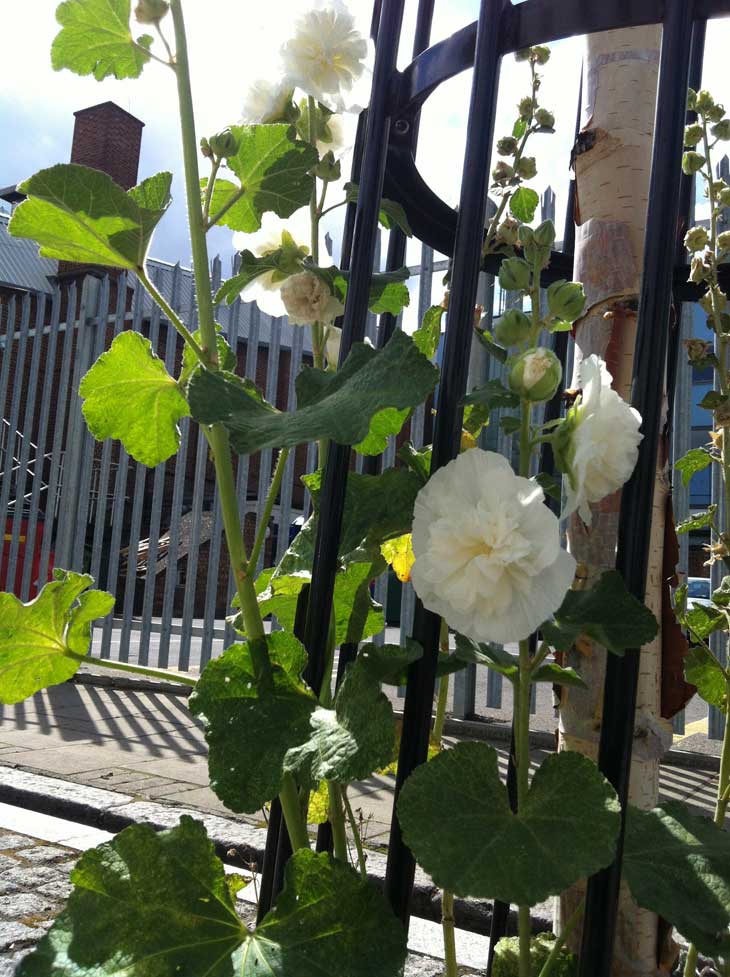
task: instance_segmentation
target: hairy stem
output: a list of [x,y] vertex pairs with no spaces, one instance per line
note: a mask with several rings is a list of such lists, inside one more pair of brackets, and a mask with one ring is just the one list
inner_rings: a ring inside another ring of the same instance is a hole
[[81,663],[113,670],[137,674],[161,680],[172,681],[193,687],[198,683],[196,679],[188,677],[178,672],[173,673],[163,670],[159,670],[136,665],[132,665],[114,660],[97,658],[92,658],[87,655],[79,655],[72,652],[66,652],[67,656],[77,659]]
[[148,277],[144,268],[138,268],[136,272],[137,276],[150,295],[166,316],[178,333],[202,362],[205,355],[196,340],[163,296]]
[[442,893],[442,926],[444,942],[444,952],[445,968],[444,977],[458,977],[458,967],[456,953],[454,907],[454,893],[444,889]]
[[343,808],[339,785],[333,782],[327,782],[329,802],[329,818],[332,828],[334,851],[335,856],[338,860],[349,863],[347,840]]
[[259,557],[265,541],[269,522],[276,499],[278,495],[289,453],[289,448],[284,448],[280,451],[260,522],[257,528],[257,533],[248,562],[248,571],[250,575],[255,573]]
[[[515,689],[515,694],[519,701],[519,706],[516,715],[515,742],[516,750],[518,811],[526,801],[529,785],[529,709],[531,682],[530,678],[531,666],[529,647],[529,641],[525,639],[519,643],[519,661],[520,673],[519,682]],[[519,977],[530,977],[530,952],[531,930],[529,906],[518,906],[519,936]]]
[[566,941],[577,925],[582,916],[584,905],[584,901],[582,898],[565,924],[560,935],[556,937],[553,947],[540,972],[539,977],[549,977],[553,970],[558,960],[561,948],[565,945]]
[[[436,711],[432,733],[434,741],[441,747],[442,743],[448,695],[449,691],[449,675],[444,675],[440,677]],[[441,653],[449,654],[449,634],[447,622],[442,617],[440,628],[440,643]]]
[[205,197],[202,214],[204,228],[207,228],[211,202],[216,179],[221,165],[221,159],[214,159],[211,167],[211,171],[206,188]]
[[363,881],[367,882],[368,878],[367,872],[366,861],[361,837],[359,827],[355,818],[347,793],[347,786],[343,784],[340,788],[343,803],[349,824],[353,835],[353,839],[357,853],[358,865]]
[[285,773],[283,779],[282,786],[279,796],[285,821],[291,842],[293,851],[310,847],[309,837],[307,831],[306,824],[302,815],[299,795],[294,778],[291,773]]

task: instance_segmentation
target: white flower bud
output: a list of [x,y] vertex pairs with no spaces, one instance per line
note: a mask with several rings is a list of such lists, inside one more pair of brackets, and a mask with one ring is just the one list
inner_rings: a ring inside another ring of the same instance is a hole
[[317,322],[328,324],[344,311],[344,307],[332,293],[326,283],[314,273],[307,271],[288,277],[281,287],[281,296],[291,325],[305,325]]

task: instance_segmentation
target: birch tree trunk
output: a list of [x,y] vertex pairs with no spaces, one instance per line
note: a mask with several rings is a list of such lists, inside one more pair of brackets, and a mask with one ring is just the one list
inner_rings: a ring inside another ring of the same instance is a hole
[[[661,34],[660,27],[653,27],[593,34],[586,39],[583,125],[575,153],[576,230],[575,279],[584,283],[587,299],[586,314],[577,327],[573,387],[578,387],[578,368],[583,358],[595,353],[605,358],[619,394],[629,400],[636,330],[636,307],[642,267]],[[631,803],[647,809],[657,803],[659,758],[667,745],[668,724],[660,719],[661,636],[642,651],[631,783]],[[560,712],[560,749],[576,750],[596,759],[600,733],[606,653],[603,649],[587,642],[576,655],[589,690],[563,689]],[[615,953],[614,977],[655,977],[658,973],[657,918],[636,906],[623,890]],[[620,492],[593,507],[593,523],[588,530],[575,515],[569,526],[569,545],[578,562],[586,564],[589,582],[615,564]],[[657,464],[647,596],[647,604],[660,620],[665,501],[668,489],[664,457]],[[564,920],[583,892],[575,889],[562,898],[561,909]]]

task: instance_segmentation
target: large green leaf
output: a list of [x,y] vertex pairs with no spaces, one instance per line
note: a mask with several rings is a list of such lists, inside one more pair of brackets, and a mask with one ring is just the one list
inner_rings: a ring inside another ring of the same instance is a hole
[[125,331],[116,337],[108,351],[101,355],[81,381],[78,394],[85,400],[82,409],[91,433],[99,440],[114,438],[120,440],[130,455],[143,464],[153,467],[176,453],[179,446],[180,434],[177,424],[179,419],[189,414],[188,404],[175,380],[167,372],[163,363],[154,353],[149,340],[132,331]]
[[368,434],[372,417],[386,407],[409,408],[418,405],[433,388],[439,373],[402,332],[396,331],[387,345],[380,351],[361,343],[355,345],[341,369],[336,374],[307,367],[297,376],[296,385],[298,406],[296,411],[285,413],[275,412],[255,399],[230,375],[223,372],[215,373],[201,369],[193,377],[187,390],[192,414],[200,422],[206,424],[221,422],[230,433],[232,445],[240,454],[249,454],[267,447],[291,447],[325,438],[344,444],[353,444],[363,440]]
[[130,29],[130,14],[131,0],[66,0],[57,7],[56,18],[62,29],[54,40],[51,50],[52,67],[56,70],[66,68],[81,76],[93,74],[98,82],[111,75],[119,79],[138,77],[150,57],[148,52],[154,39],[149,34],[142,35],[135,42]]
[[287,124],[257,125],[231,126],[231,133],[238,142],[238,152],[227,159],[227,166],[240,180],[239,186],[225,179],[217,180],[213,190],[210,211],[212,219],[227,205],[228,209],[219,222],[234,230],[250,233],[261,227],[261,217],[268,210],[285,219],[309,202],[313,186],[313,178],[309,172],[317,161],[317,152],[310,144],[290,138],[290,128]]
[[67,906],[34,952],[24,958],[17,973],[25,977],[235,977],[369,977],[376,972],[383,977],[398,977],[406,955],[405,933],[378,892],[350,868],[327,855],[301,849],[287,863],[284,888],[275,906],[253,932],[237,917],[225,872],[201,823],[183,815],[178,826],[160,833],[145,825],[133,825],[120,832],[113,841],[83,854],[72,874],[74,888]]
[[722,666],[712,653],[703,646],[692,647],[684,661],[684,667],[685,677],[688,682],[697,687],[697,691],[702,699],[719,709],[724,713],[727,709],[728,687],[728,680]]
[[[307,741],[309,734],[309,719],[317,705],[315,698],[291,670],[274,663],[270,681],[256,679],[249,644],[237,644],[228,648],[223,655],[207,664],[189,701],[191,711],[203,718],[209,751],[209,770],[212,788],[230,810],[243,813],[254,813],[279,793],[282,785],[284,758],[288,750]],[[286,632],[274,632],[266,638],[271,656],[276,661],[278,648],[297,641]],[[293,660],[288,646],[283,651],[287,664]]]
[[514,684],[519,678],[519,661],[517,657],[505,651],[500,644],[477,642],[460,634],[456,634],[456,656],[466,663],[483,665],[501,674]]
[[518,815],[511,811],[506,788],[499,778],[496,750],[483,744],[464,742],[417,769],[407,780],[400,795],[397,808],[404,839],[435,884],[463,896],[490,898],[521,905],[533,905],[561,892],[580,879],[590,875],[612,861],[620,823],[619,806],[615,793],[591,760],[577,753],[565,752],[549,756],[536,773],[526,799]]
[[347,667],[344,678],[337,692],[333,709],[317,708],[310,717],[311,732],[308,741],[290,750],[285,761],[287,768],[315,784],[321,780],[335,781],[345,784],[368,777],[372,772],[388,764],[392,758],[395,739],[395,721],[390,701],[382,692],[370,666],[358,658]]
[[398,977],[402,972],[406,954],[406,934],[380,893],[372,886],[364,881],[348,866],[324,853],[318,854],[302,848],[287,863],[284,888],[274,908],[250,937],[237,964],[238,977],[375,977]]
[[421,325],[413,334],[413,340],[420,351],[430,359],[435,356],[440,341],[442,320],[446,310],[441,304],[429,308],[424,315]]
[[107,615],[114,607],[114,597],[106,592],[87,589],[94,583],[93,578],[87,575],[57,570],[54,581],[44,585],[39,595],[27,605],[10,593],[0,593],[0,702],[7,704],[18,703],[46,687],[64,682],[76,673],[89,651],[91,639],[91,623],[96,619]]
[[622,655],[627,648],[641,648],[656,636],[658,629],[656,620],[648,608],[629,593],[621,575],[616,571],[606,571],[591,589],[580,591],[569,590],[553,621],[542,626],[543,637],[558,650],[568,650],[580,635],[586,635],[599,643],[615,654]]
[[707,451],[701,448],[695,448],[686,453],[680,460],[676,462],[674,467],[680,472],[684,486],[687,486],[692,479],[693,475],[707,468],[712,462],[712,455]]
[[692,814],[683,803],[674,801],[648,812],[629,807],[624,853],[623,873],[633,896],[640,906],[657,913],[676,926],[685,938],[694,942],[700,951],[712,956],[730,954],[730,835],[708,818]]
[[531,223],[534,218],[536,210],[539,204],[539,195],[532,189],[527,187],[521,186],[512,193],[509,204],[512,215],[521,222],[527,224]]
[[370,423],[370,428],[366,438],[354,446],[354,450],[363,455],[370,456],[382,454],[386,449],[389,437],[398,435],[411,412],[410,408],[399,410],[395,408],[386,408],[373,416]]
[[39,244],[41,257],[136,270],[143,267],[153,230],[170,204],[171,173],[158,173],[127,193],[103,172],[75,164],[58,164],[40,171],[21,184],[18,189],[28,197],[15,209],[7,230],[12,236],[33,239]]

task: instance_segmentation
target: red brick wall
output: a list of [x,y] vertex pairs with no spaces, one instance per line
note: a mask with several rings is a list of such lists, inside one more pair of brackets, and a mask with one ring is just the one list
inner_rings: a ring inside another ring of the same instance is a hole
[[98,105],[77,111],[71,154],[71,162],[103,171],[127,191],[137,183],[143,123],[112,102],[106,102]]

